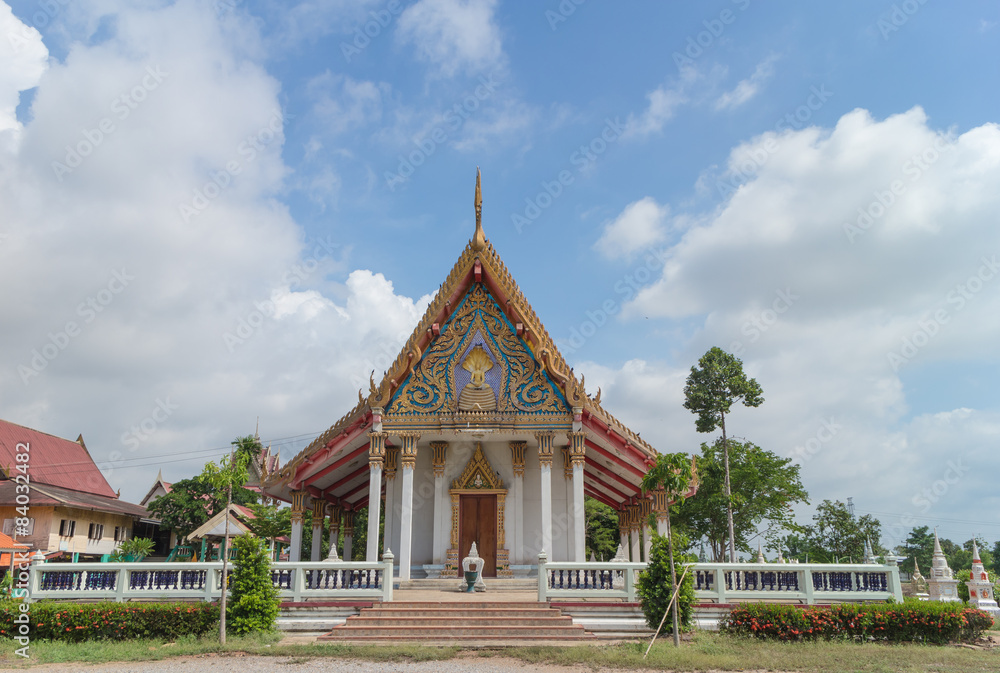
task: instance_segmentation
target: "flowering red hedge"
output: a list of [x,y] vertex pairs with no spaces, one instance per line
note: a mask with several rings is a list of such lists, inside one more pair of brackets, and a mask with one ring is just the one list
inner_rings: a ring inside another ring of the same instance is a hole
[[[203,635],[218,624],[219,610],[218,605],[203,603],[126,603],[104,602],[85,604],[45,601],[31,604],[28,613],[29,638],[35,639],[77,642],[97,640],[150,638],[171,639],[184,635]],[[13,620],[22,613],[19,609],[19,602],[5,601],[0,606],[0,638],[11,638],[22,633]]]
[[721,631],[732,634],[768,639],[789,640],[848,638],[858,640],[878,640],[894,642],[912,642],[943,643],[975,640],[993,625],[992,617],[986,612],[956,603],[920,602],[899,604],[840,604],[827,607],[810,606],[803,608],[790,605],[762,604],[742,604],[733,609],[720,626]]

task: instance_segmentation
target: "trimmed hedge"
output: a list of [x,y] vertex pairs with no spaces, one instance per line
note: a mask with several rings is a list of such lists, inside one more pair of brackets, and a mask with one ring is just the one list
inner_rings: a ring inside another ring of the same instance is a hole
[[742,604],[734,608],[720,626],[721,632],[743,636],[790,641],[840,638],[865,641],[918,642],[941,644],[958,641],[974,641],[993,625],[993,619],[988,613],[956,603],[920,602],[900,604],[840,604],[827,607],[810,606],[803,608],[790,605],[760,604]]
[[[82,604],[45,601],[31,604],[28,613],[30,630],[28,635],[33,639],[79,642],[95,640],[153,638],[170,640],[180,636],[206,634],[218,625],[219,609],[217,604],[199,603],[125,603],[105,602]],[[22,613],[17,601],[5,601],[0,606],[0,638],[12,638],[20,633],[13,619]]]

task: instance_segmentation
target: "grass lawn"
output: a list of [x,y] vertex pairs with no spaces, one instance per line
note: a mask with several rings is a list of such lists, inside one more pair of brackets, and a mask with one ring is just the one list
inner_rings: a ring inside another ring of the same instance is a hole
[[32,643],[30,662],[15,656],[11,646],[0,654],[0,667],[29,667],[36,664],[68,662],[93,663],[115,661],[158,660],[176,656],[236,652],[267,656],[287,656],[299,661],[323,657],[331,657],[386,661],[421,661],[473,656],[479,657],[506,656],[527,662],[571,665],[580,664],[593,668],[695,671],[712,669],[721,671],[756,670],[841,673],[849,671],[880,672],[940,672],[944,673],[993,672],[1000,670],[1000,649],[978,650],[952,646],[857,644],[844,642],[780,643],[733,639],[713,633],[700,632],[676,650],[668,641],[656,644],[645,662],[642,658],[647,642],[597,646],[503,648],[480,650],[464,650],[458,647],[431,647],[415,645],[383,646],[356,646],[329,644],[277,645],[282,636],[275,634],[229,639],[225,648],[214,638],[184,638],[172,643],[144,641],[69,644],[40,642]]

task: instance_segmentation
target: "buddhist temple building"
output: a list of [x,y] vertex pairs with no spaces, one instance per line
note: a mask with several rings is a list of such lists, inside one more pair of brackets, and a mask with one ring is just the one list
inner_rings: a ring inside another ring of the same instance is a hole
[[[304,511],[311,509],[315,534],[329,514],[333,530],[346,533],[342,558],[349,561],[355,511],[368,507],[366,561],[378,560],[383,550],[391,550],[399,563],[398,578],[457,576],[461,559],[476,542],[488,577],[527,576],[543,550],[551,561],[585,561],[584,498],[591,497],[618,511],[624,545],[636,560],[648,552],[650,514],[663,513],[668,501],[663,494],[642,495],[640,481],[657,456],[655,449],[602,408],[600,391],[591,396],[571,369],[483,231],[480,177],[476,174],[474,234],[390,368],[378,380],[373,372],[368,391],[358,392],[358,404],[265,482],[264,493],[293,504],[291,560],[298,560]],[[326,552],[313,534],[312,559],[319,560]]]

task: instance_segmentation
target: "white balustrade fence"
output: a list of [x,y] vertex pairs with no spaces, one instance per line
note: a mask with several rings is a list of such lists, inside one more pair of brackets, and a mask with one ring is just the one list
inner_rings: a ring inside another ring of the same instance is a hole
[[[133,599],[158,600],[192,599],[215,600],[221,597],[222,562],[135,563],[35,563],[31,567],[29,600],[50,599],[82,599],[123,601]],[[387,554],[382,563],[354,562],[277,562],[271,564],[271,577],[281,599],[288,601],[301,601],[309,598],[342,600],[361,599],[392,601],[392,554]]]
[[[687,570],[693,581],[697,602],[726,603],[743,601],[784,602],[807,604],[819,603],[884,601],[890,598],[902,603],[898,566],[894,565],[855,564],[695,563]],[[636,600],[635,584],[639,574],[646,568],[646,563],[603,562],[591,563],[547,562],[544,555],[539,555],[538,592],[539,601],[597,598]]]

